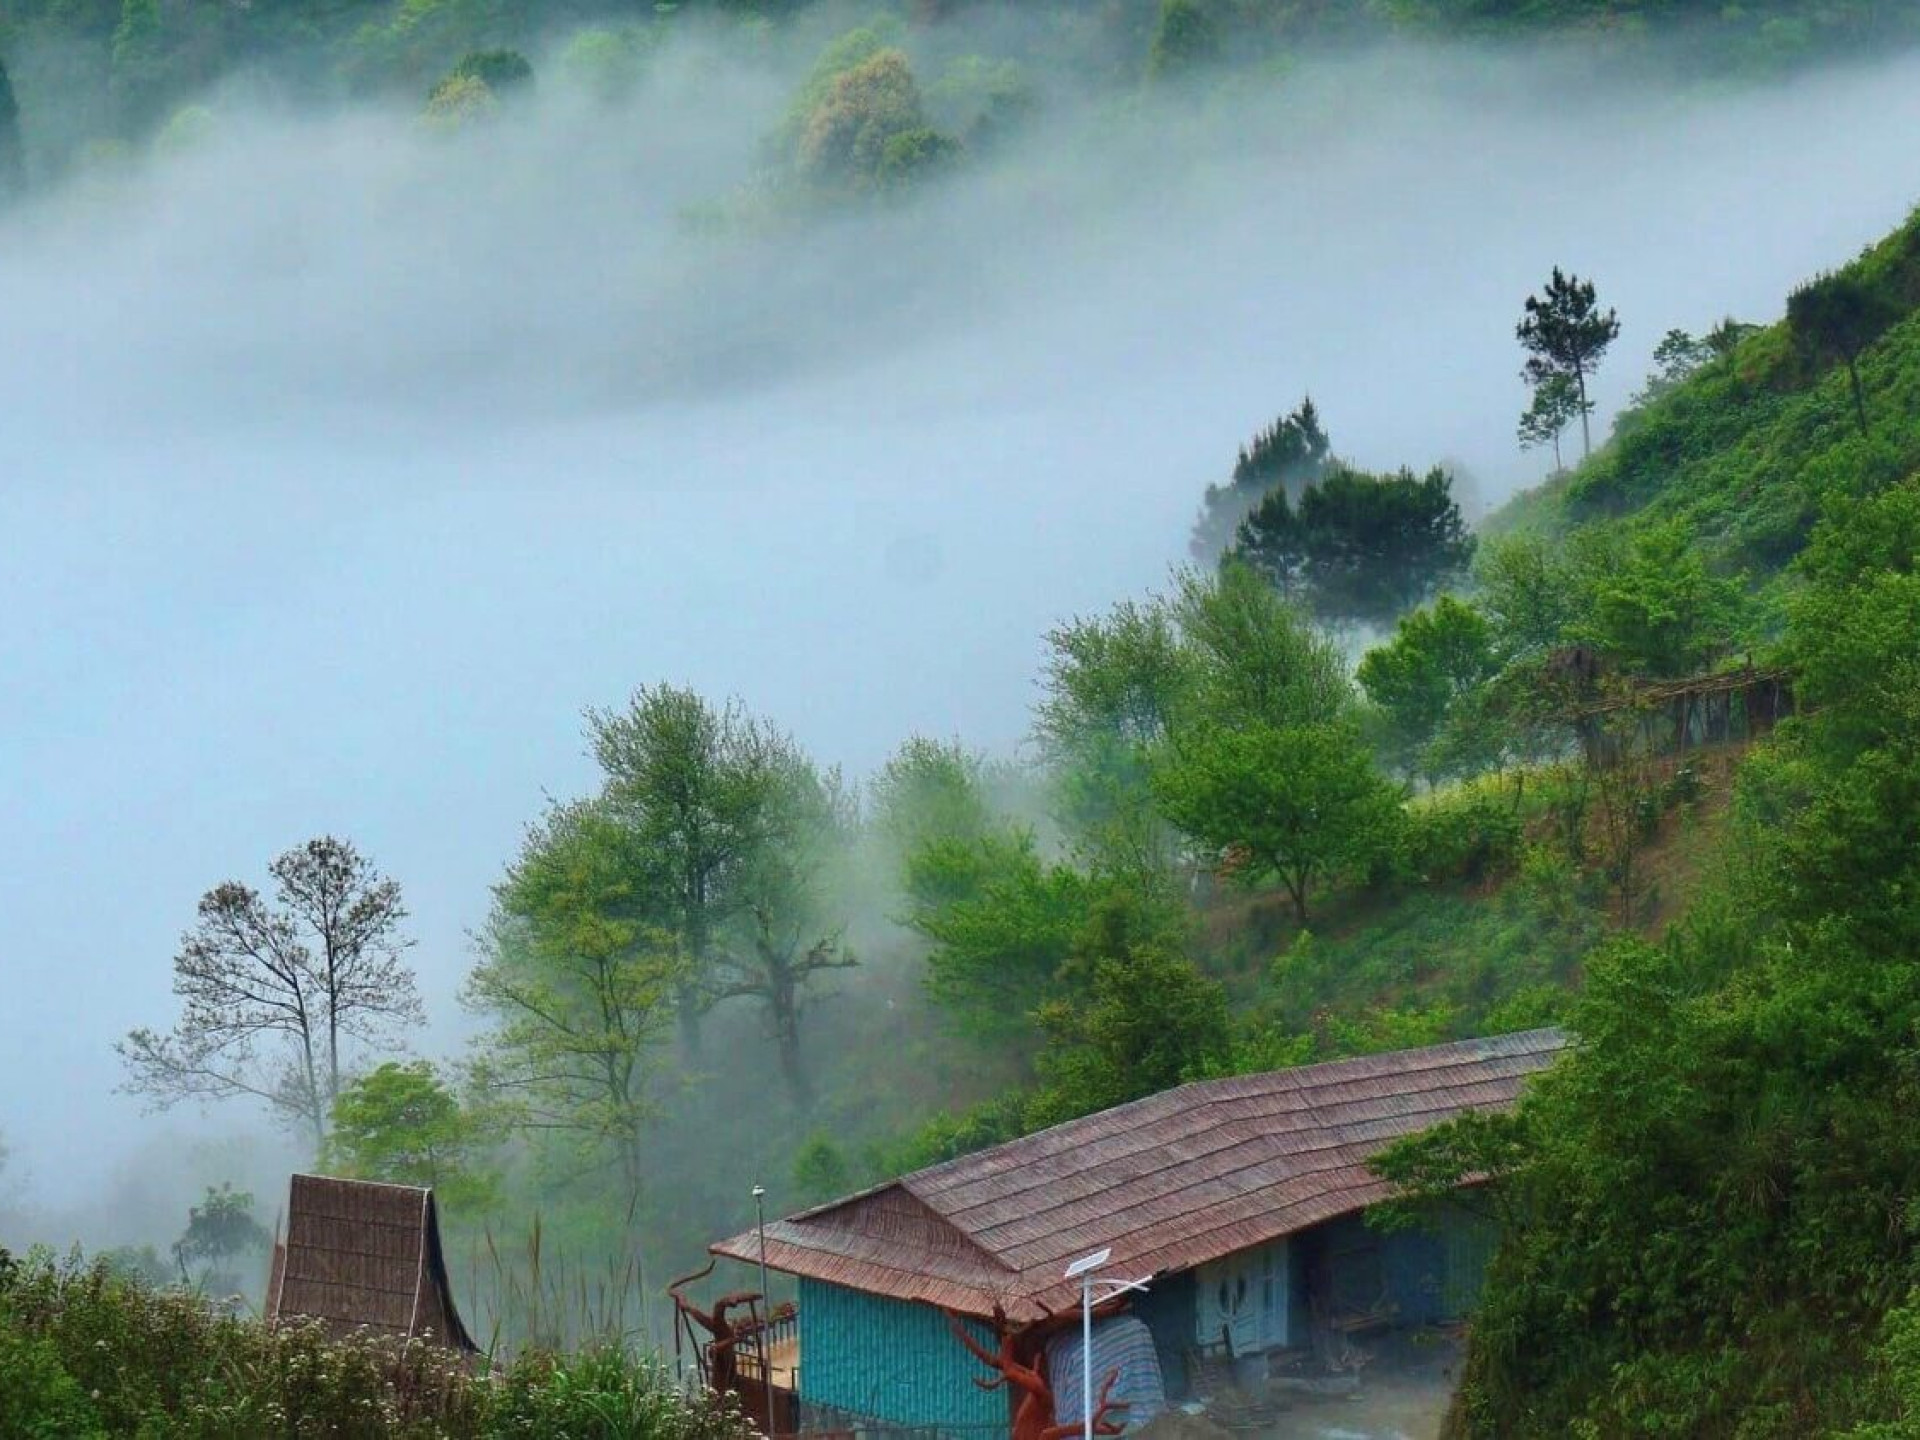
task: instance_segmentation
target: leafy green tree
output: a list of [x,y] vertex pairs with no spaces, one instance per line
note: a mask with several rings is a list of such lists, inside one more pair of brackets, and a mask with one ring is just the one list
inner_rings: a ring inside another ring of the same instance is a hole
[[499,111],[497,98],[484,80],[472,75],[449,76],[436,84],[429,96],[425,112],[426,118],[436,128],[449,133],[493,117]]
[[593,750],[605,776],[604,813],[629,833],[633,892],[651,906],[646,923],[669,930],[686,962],[678,987],[679,1028],[683,1046],[691,1056],[699,1053],[702,1015],[711,998],[708,989],[720,931],[739,914],[743,902],[739,881],[753,857],[766,798],[774,777],[779,737],[733,702],[717,708],[693,691],[663,684],[639,689],[623,711],[590,711],[587,723]]
[[917,736],[905,741],[874,778],[869,787],[874,830],[885,843],[911,904],[936,904],[950,896],[934,872],[923,872],[919,879],[936,887],[925,891],[914,890],[913,860],[939,841],[956,841],[965,849],[987,839],[997,825],[986,791],[986,761],[957,742],[943,742]]
[[1594,284],[1555,267],[1543,292],[1524,301],[1525,314],[1516,328],[1516,336],[1529,354],[1521,375],[1538,392],[1555,380],[1572,384],[1583,431],[1583,454],[1591,455],[1589,418],[1593,407],[1587,383],[1621,328],[1615,310],[1600,311]]
[[1435,604],[1402,617],[1390,642],[1367,652],[1356,671],[1359,684],[1382,715],[1387,749],[1395,764],[1407,775],[1419,774],[1435,785],[1450,767],[1436,745],[1451,717],[1499,671],[1490,624],[1475,608],[1444,595]]
[[1202,0],[1162,0],[1148,58],[1147,73],[1152,79],[1170,78],[1217,58],[1222,47],[1218,24]]
[[171,1247],[182,1274],[204,1291],[226,1294],[240,1291],[243,1283],[230,1266],[242,1256],[264,1252],[271,1238],[253,1215],[254,1198],[250,1192],[236,1192],[228,1182],[218,1188],[208,1187],[202,1204],[190,1207],[188,1226]]
[[574,1143],[589,1162],[607,1164],[618,1172],[629,1204],[638,1198],[646,1174],[643,1129],[657,1107],[652,1087],[663,1032],[689,980],[690,959],[675,935],[648,922],[659,901],[649,890],[642,835],[599,802],[557,807],[528,834],[521,856],[495,890],[495,912],[481,940],[482,958],[469,977],[463,1000],[491,1026],[479,1042],[473,1070],[480,1090],[492,1097],[509,1127]]
[[482,81],[495,96],[503,96],[515,90],[531,86],[534,72],[529,61],[517,51],[504,48],[492,48],[467,52],[452,68],[448,78],[469,77]]
[[345,1088],[335,1102],[325,1159],[334,1174],[430,1188],[440,1191],[443,1200],[458,1204],[483,1203],[490,1189],[483,1165],[489,1142],[484,1118],[463,1105],[430,1061],[386,1062]]
[[1050,994],[1087,913],[1094,887],[1087,877],[1069,866],[1050,863],[1041,857],[1030,832],[1018,831],[974,841],[942,837],[913,858],[911,890],[944,896],[939,902],[919,905],[908,916],[908,925],[931,942],[928,964],[928,991],[963,1034],[996,1042],[1029,1036],[1033,1012]]
[[[878,50],[864,60],[834,76],[818,104],[809,113],[798,137],[797,162],[801,176],[828,189],[865,190],[880,181],[889,144],[899,137],[929,130],[919,88],[905,54],[891,48]],[[937,148],[923,140],[910,143],[895,158],[901,166]]]
[[1248,723],[1287,724],[1334,722],[1350,714],[1353,696],[1345,659],[1334,643],[1314,628],[1303,612],[1270,589],[1250,568],[1229,561],[1211,574],[1188,570],[1179,576],[1170,609],[1187,656],[1188,683],[1182,708],[1173,712],[1177,725],[1168,734],[1199,726]]
[[1639,408],[1653,403],[1678,387],[1717,355],[1715,343],[1707,337],[1697,339],[1682,329],[1674,328],[1667,331],[1655,348],[1653,356],[1654,367],[1642,388],[1631,400]]
[[802,1148],[794,1161],[792,1178],[795,1190],[803,1205],[818,1205],[845,1195],[855,1188],[852,1168],[840,1147],[826,1134],[816,1134]]
[[208,891],[174,961],[174,992],[184,1002],[180,1019],[169,1035],[137,1028],[116,1047],[129,1071],[126,1088],[164,1107],[181,1101],[252,1097],[265,1103],[284,1121],[309,1128],[316,1149],[324,1142],[329,1113],[348,1076],[354,1047],[390,1043],[402,1028],[419,1023],[422,1013],[413,975],[403,958],[412,943],[400,933],[407,914],[398,884],[383,875],[348,841],[323,836],[282,854],[270,865],[277,905],[241,882],[230,881]]
[[875,184],[884,189],[901,189],[953,167],[963,154],[964,148],[960,141],[929,125],[893,133],[886,140],[874,173]]
[[1584,617],[1574,625],[1575,633],[1629,673],[1645,677],[1675,677],[1695,674],[1732,649],[1741,631],[1744,606],[1739,579],[1712,576],[1692,532],[1677,520],[1644,527],[1592,569]]
[[1518,427],[1518,438],[1523,449],[1531,449],[1546,445],[1552,448],[1556,475],[1564,468],[1560,440],[1567,426],[1583,413],[1577,390],[1567,376],[1555,375],[1544,378],[1536,387],[1528,410],[1521,416]]
[[1148,776],[1149,756],[1174,725],[1178,709],[1189,702],[1196,679],[1194,652],[1186,645],[1172,608],[1161,600],[1146,603],[1124,602],[1102,617],[1077,619],[1050,632],[1042,698],[1036,712],[1035,735],[1041,755],[1053,774],[1060,818],[1084,851],[1138,869],[1153,869],[1165,862],[1167,837],[1153,807]]
[[776,742],[757,810],[753,842],[737,879],[738,902],[735,920],[721,937],[712,988],[716,999],[749,998],[761,1004],[788,1091],[798,1109],[810,1108],[814,1094],[803,1059],[800,1024],[822,974],[853,967],[857,962],[844,943],[845,918],[835,908],[856,829],[852,803],[835,771],[823,774],[788,741]]
[[1241,849],[1252,859],[1251,873],[1276,876],[1286,888],[1300,924],[1308,923],[1311,889],[1323,880],[1364,871],[1391,851],[1401,816],[1398,794],[1377,771],[1355,726],[1337,723],[1274,724],[1253,722],[1234,727],[1209,727],[1181,740],[1154,771],[1154,792],[1167,816],[1192,838],[1220,852]]
[[1036,1019],[1047,1041],[1037,1063],[1041,1086],[1025,1117],[1034,1127],[1053,1124],[1150,1095],[1213,1072],[1225,1064],[1231,1049],[1231,1028],[1225,991],[1179,952],[1163,911],[1125,890],[1110,893],[1094,907],[1065,974],[1071,992],[1041,1004]]
[[1296,497],[1322,476],[1330,455],[1330,443],[1311,398],[1306,396],[1291,414],[1280,417],[1240,449],[1228,485],[1209,485],[1189,542],[1194,560],[1205,567],[1214,564],[1235,540],[1241,523],[1276,489]]
[[1920,1160],[1911,1114],[1920,1085],[1910,1041],[1920,1023],[1920,915],[1920,684],[1920,485],[1910,480],[1879,496],[1831,505],[1806,555],[1788,626],[1803,712],[1742,765],[1721,877],[1659,945],[1623,939],[1590,958],[1569,1022],[1579,1042],[1528,1094],[1513,1122],[1477,1136],[1458,1124],[1428,1135],[1406,1166],[1429,1192],[1490,1171],[1502,1177],[1508,1226],[1479,1305],[1457,1409],[1461,1435],[1710,1434],[1734,1423],[1749,1435],[1898,1435],[1918,1251],[1905,1197]]
[[1541,656],[1565,643],[1581,609],[1583,581],[1562,549],[1536,534],[1516,533],[1490,539],[1477,549],[1473,573],[1477,592],[1476,607],[1487,617],[1495,650],[1505,662]]
[[1475,544],[1452,496],[1452,476],[1437,466],[1418,478],[1407,468],[1381,477],[1336,464],[1302,496],[1296,511],[1301,579],[1310,604],[1323,615],[1383,624],[1425,600],[1467,571]]
[[1795,342],[1817,362],[1840,361],[1846,368],[1858,426],[1862,435],[1869,433],[1868,413],[1858,370],[1860,353],[1901,316],[1900,307],[1865,278],[1851,271],[1827,273],[1790,292],[1786,317]]

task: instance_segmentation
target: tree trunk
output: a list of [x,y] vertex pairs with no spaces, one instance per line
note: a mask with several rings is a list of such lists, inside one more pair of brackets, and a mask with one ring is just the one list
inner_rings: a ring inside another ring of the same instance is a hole
[[1283,878],[1293,903],[1297,923],[1303,927],[1307,925],[1309,919],[1307,893],[1309,877],[1305,872],[1297,876],[1282,871]]
[[779,1063],[782,1075],[796,1109],[804,1113],[811,1109],[814,1098],[802,1055],[797,1015],[789,1013],[775,1017]]
[[317,1068],[314,1052],[314,1040],[310,1022],[302,1007],[300,1019],[300,1043],[306,1081],[306,1102],[307,1116],[314,1134],[316,1157],[325,1140],[327,1116],[321,1102]]
[[693,984],[683,984],[677,988],[677,1018],[679,1037],[684,1057],[691,1062],[698,1062],[702,1052],[702,1017],[698,991]]
[[1591,450],[1589,419],[1589,410],[1584,381],[1584,367],[1575,371],[1583,436],[1583,458],[1590,458]]
[[1857,420],[1861,435],[1866,436],[1869,432],[1869,427],[1862,386],[1858,375],[1856,362],[1854,356],[1848,356],[1846,363]]

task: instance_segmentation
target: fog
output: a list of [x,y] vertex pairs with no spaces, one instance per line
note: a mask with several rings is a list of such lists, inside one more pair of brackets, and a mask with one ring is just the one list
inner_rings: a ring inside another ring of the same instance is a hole
[[72,1211],[181,1152],[175,1138],[257,1125],[244,1110],[150,1120],[124,1095],[112,1042],[132,1026],[172,1024],[169,961],[201,891],[323,830],[347,835],[406,887],[435,1053],[458,1044],[457,991],[492,882],[546,798],[589,786],[579,713],[659,678],[742,698],[857,775],[915,730],[1010,752],[1023,737],[1045,628],[1157,584],[1179,558],[1199,495],[1253,430],[1311,390],[1341,454],[1368,466],[1454,462],[1479,511],[1538,473],[1511,438],[1524,398],[1512,328],[1523,298],[1557,262],[1594,277],[1626,326],[1598,390],[1604,414],[1638,385],[1663,330],[1777,316],[1787,287],[1880,236],[1920,198],[1920,64],[1910,59],[1746,91],[1588,78],[1566,57],[1399,52],[1314,64],[1198,97],[1056,97],[1004,150],[911,199],[707,235],[682,217],[741,181],[801,71],[693,44],[664,56],[630,105],[598,109],[549,80],[493,123],[445,135],[402,113],[297,114],[215,96],[212,132],[191,148],[78,179],[0,221],[0,964],[0,1127],[33,1199]]

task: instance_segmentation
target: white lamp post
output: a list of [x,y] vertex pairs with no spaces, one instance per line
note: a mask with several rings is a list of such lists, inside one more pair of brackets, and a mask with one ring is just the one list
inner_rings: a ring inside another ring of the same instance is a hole
[[771,1320],[772,1304],[768,1280],[764,1210],[765,1189],[756,1183],[751,1192],[755,1201],[759,1246],[759,1271],[761,1287],[761,1325],[756,1338],[763,1388],[768,1440],[772,1440],[775,1430],[771,1350]]
[[1108,1287],[1102,1300],[1131,1291],[1144,1291],[1149,1287],[1146,1279],[1131,1281],[1098,1276],[1095,1272],[1111,1259],[1111,1248],[1104,1248],[1074,1261],[1065,1272],[1065,1279],[1081,1281],[1083,1330],[1082,1368],[1083,1410],[1083,1440],[1094,1440],[1094,1409],[1091,1383],[1092,1363],[1091,1350],[1092,1314],[1095,1303],[1094,1291],[1096,1286]]

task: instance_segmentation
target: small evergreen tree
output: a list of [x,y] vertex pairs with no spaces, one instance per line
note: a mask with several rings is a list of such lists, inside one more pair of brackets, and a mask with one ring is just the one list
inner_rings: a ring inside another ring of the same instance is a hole
[[1847,371],[1857,422],[1862,435],[1868,434],[1869,422],[1857,365],[1861,352],[1899,317],[1897,307],[1867,282],[1850,273],[1827,273],[1793,291],[1788,298],[1787,316],[1790,329],[1799,347],[1816,361],[1841,360]]
[[1516,336],[1529,354],[1521,374],[1537,392],[1556,379],[1572,384],[1583,429],[1583,454],[1591,455],[1589,416],[1593,409],[1586,383],[1621,328],[1615,311],[1598,309],[1595,285],[1555,267],[1543,293],[1524,300],[1525,315],[1516,328]]
[[[1325,473],[1330,453],[1330,442],[1309,396],[1290,414],[1277,419],[1241,448],[1227,486],[1210,485],[1205,492],[1201,514],[1195,523],[1189,548],[1195,560],[1203,564],[1215,563],[1236,537],[1236,529],[1271,492],[1283,488],[1294,500]],[[1277,525],[1277,515],[1268,520]]]

